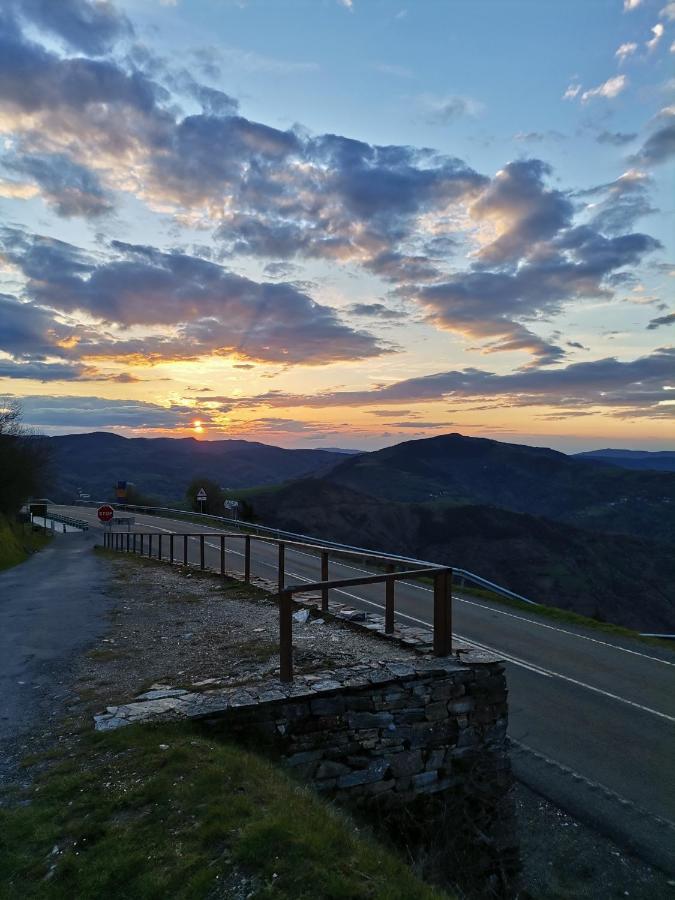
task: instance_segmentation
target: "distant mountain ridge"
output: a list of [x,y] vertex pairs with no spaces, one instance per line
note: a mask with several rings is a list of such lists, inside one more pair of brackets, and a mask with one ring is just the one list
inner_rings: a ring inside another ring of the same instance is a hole
[[650,451],[615,449],[604,449],[573,454],[573,458],[591,460],[625,468],[643,470],[666,471],[675,472],[675,451]]
[[50,492],[56,500],[69,500],[76,496],[79,488],[90,494],[94,500],[112,498],[115,483],[119,480],[132,481],[143,494],[155,496],[165,501],[182,500],[191,478],[198,476],[210,478],[222,486],[233,489],[272,484],[326,472],[338,462],[345,459],[345,455],[322,450],[288,450],[261,443],[242,440],[200,441],[190,438],[127,438],[108,432],[94,432],[45,438],[51,448],[53,477]]
[[601,464],[594,459],[573,457],[548,449],[449,434],[406,442],[361,456],[345,459],[325,476],[328,480],[380,499],[401,502],[441,502],[462,505],[485,505],[525,514],[540,516],[602,532],[657,536],[664,541],[675,539],[675,472],[633,471],[618,466]]
[[306,479],[248,498],[258,519],[276,527],[377,550],[383,550],[465,568],[536,601],[640,630],[671,631],[675,626],[675,556],[670,545],[619,534],[600,534],[542,518],[481,505],[452,506],[444,503],[401,503],[376,499],[331,481],[330,477]]

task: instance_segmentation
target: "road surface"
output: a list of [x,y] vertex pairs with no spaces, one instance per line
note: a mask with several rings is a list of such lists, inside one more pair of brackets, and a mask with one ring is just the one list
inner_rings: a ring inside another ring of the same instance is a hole
[[[509,689],[509,733],[513,746],[512,759],[516,776],[554,802],[668,872],[675,874],[675,653],[637,641],[565,624],[459,593],[455,595],[453,625],[457,638],[494,651],[506,660]],[[403,622],[430,624],[432,619],[432,592],[428,585],[398,582],[396,588],[396,611]],[[135,514],[136,529],[153,535],[155,555],[158,534],[212,532],[219,529],[171,519]],[[286,584],[320,581],[319,560],[313,553],[286,548]],[[373,611],[383,610],[383,584],[335,591],[346,603]],[[276,580],[277,547],[254,540],[252,550],[252,574]],[[243,572],[242,539],[227,540],[226,571]],[[330,561],[330,578],[358,577],[359,561]],[[97,524],[95,508],[53,507],[57,511]],[[206,567],[219,568],[219,540],[206,540]],[[199,539],[189,539],[189,562],[199,562]],[[175,553],[182,558],[183,540],[177,539]],[[168,557],[168,541],[164,539],[163,555]]]
[[28,748],[22,746],[23,735],[35,731],[50,731],[50,720],[63,699],[68,696],[69,664],[100,634],[104,634],[109,627],[106,614],[113,602],[105,594],[109,567],[91,551],[96,536],[80,531],[76,533],[57,533],[47,547],[21,564],[0,573],[0,782],[14,770],[17,759],[26,753]]

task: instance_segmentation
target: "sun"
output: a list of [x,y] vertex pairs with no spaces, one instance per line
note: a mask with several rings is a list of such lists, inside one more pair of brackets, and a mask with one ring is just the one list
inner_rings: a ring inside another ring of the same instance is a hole
[[193,426],[193,430],[198,434],[202,434],[204,432],[204,428],[201,421],[201,420],[196,419],[192,424]]

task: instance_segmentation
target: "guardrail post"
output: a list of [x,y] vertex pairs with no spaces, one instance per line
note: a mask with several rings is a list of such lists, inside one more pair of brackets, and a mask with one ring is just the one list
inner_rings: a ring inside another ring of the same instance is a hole
[[291,682],[293,678],[292,643],[292,596],[291,592],[281,590],[279,598],[280,671],[280,681],[285,682]]
[[225,536],[221,534],[220,541],[220,574],[223,575],[225,574]]
[[160,561],[162,558],[162,543],[163,535],[160,533],[158,536],[158,552],[157,557]]
[[131,534],[127,533],[126,538],[126,552],[129,553],[130,551],[130,535]]
[[170,565],[173,565],[174,559],[174,534],[170,534],[169,539],[169,557]]
[[140,532],[140,555],[143,556],[144,554],[144,533]]
[[250,583],[251,571],[251,535],[245,535],[245,549],[244,572],[244,577],[245,583]]
[[133,552],[134,554],[137,552],[136,547],[137,539],[137,535],[135,532],[133,535]]
[[148,557],[151,558],[152,556],[152,551],[153,537],[152,533],[148,533]]
[[[329,555],[328,551],[322,551],[321,556],[321,581],[328,581],[329,575]],[[328,599],[329,601],[329,592],[327,588],[322,588],[321,595],[321,608],[323,612],[328,612],[329,606]]]
[[[386,580],[385,584],[386,588],[385,601],[385,634],[392,634],[394,630],[395,589],[395,576],[391,574]],[[386,568],[388,573],[393,573],[395,567],[389,563]]]
[[203,534],[200,534],[200,569],[204,571],[205,565],[205,539]]
[[282,594],[284,590],[285,580],[285,544],[281,540],[278,544],[278,577],[279,593]]
[[188,536],[186,533],[183,537],[183,556],[184,560],[183,563],[186,568],[188,564]]
[[451,613],[452,595],[451,591],[452,577],[452,570],[437,573],[434,577],[434,624],[433,647],[435,656],[445,656],[451,653],[452,647],[452,617]]

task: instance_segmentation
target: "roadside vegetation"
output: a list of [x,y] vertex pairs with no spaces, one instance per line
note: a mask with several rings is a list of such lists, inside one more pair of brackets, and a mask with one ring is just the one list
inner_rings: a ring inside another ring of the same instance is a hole
[[28,523],[12,522],[0,513],[0,571],[9,568],[22,562],[32,553],[43,548],[48,542],[51,537],[42,530],[36,529]]
[[15,398],[0,397],[0,571],[24,561],[32,552],[44,546],[49,537],[17,519],[22,505],[28,497],[36,495],[40,490],[48,467],[49,458],[45,443],[22,425],[22,407]]
[[379,900],[431,900],[448,896],[422,883],[403,862],[379,844],[352,819],[295,782],[272,763],[244,749],[221,742],[187,723],[161,726],[132,726],[107,734],[83,734],[52,752],[54,758],[32,786],[0,807],[0,895],[8,900],[118,897],[149,898],[251,898],[257,900]]

